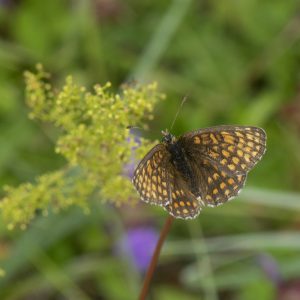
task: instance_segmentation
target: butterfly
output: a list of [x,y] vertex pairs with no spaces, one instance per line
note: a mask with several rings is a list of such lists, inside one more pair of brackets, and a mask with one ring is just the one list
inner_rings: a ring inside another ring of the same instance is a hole
[[248,173],[264,155],[266,148],[266,134],[263,129],[251,126],[238,126],[222,125],[188,132],[177,138],[166,130],[162,132],[163,137],[161,142],[152,148],[140,162],[134,172],[132,181],[142,200],[148,203],[161,206],[175,218],[192,219],[196,217],[204,206],[217,206],[224,203],[238,195],[245,183]]

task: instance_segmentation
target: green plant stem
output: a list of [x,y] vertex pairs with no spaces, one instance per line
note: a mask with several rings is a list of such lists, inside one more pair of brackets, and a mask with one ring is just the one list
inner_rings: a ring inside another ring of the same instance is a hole
[[166,221],[162,230],[153,255],[151,259],[151,261],[145,276],[142,289],[139,298],[139,300],[145,300],[148,293],[149,288],[151,280],[157,264],[161,249],[167,235],[173,222],[174,218],[171,216],[169,216]]

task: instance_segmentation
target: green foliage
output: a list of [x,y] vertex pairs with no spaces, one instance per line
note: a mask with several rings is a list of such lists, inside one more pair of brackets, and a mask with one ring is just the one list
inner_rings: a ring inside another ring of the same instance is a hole
[[163,95],[159,94],[155,83],[142,86],[123,85],[120,94],[111,93],[111,84],[107,82],[104,86],[96,85],[93,91],[87,92],[85,88],[74,83],[72,77],[68,77],[65,84],[60,91],[54,91],[48,81],[50,76],[44,71],[42,65],[37,65],[37,73],[25,72],[27,105],[31,108],[30,118],[52,123],[61,130],[62,134],[58,139],[56,146],[56,152],[64,156],[67,162],[65,166],[61,169],[38,177],[34,183],[25,183],[16,188],[10,187],[5,187],[6,194],[0,204],[1,211],[9,229],[13,229],[17,224],[24,228],[33,219],[37,211],[41,211],[46,215],[50,208],[56,211],[74,204],[81,206],[88,212],[88,198],[104,199],[117,205],[124,203],[135,203],[137,199],[129,178],[124,172],[125,166],[133,162],[133,148],[139,146],[139,150],[136,154],[138,160],[148,150],[152,143],[142,138],[140,146],[127,127],[132,124],[140,126],[142,121],[153,118],[152,112],[155,104],[159,99],[163,99]]
[[[102,202],[106,200],[115,201],[123,196],[112,184],[104,185],[101,179],[90,196],[85,166],[88,162],[87,151],[83,151],[85,159],[73,148],[77,147],[76,140],[66,141],[73,131],[65,128],[68,119],[76,118],[77,110],[58,119],[54,115],[58,93],[57,87],[70,73],[80,85],[90,87],[93,83],[111,81],[114,87],[105,90],[111,92],[128,79],[157,81],[170,100],[161,102],[154,122],[149,123],[155,139],[161,129],[168,128],[184,95],[190,95],[172,130],[177,135],[189,130],[220,124],[250,124],[263,127],[268,135],[268,148],[265,157],[249,175],[245,188],[238,199],[214,209],[205,209],[197,220],[188,223],[175,221],[160,259],[161,265],[152,285],[154,299],[191,298],[212,300],[215,293],[219,299],[265,299],[270,292],[265,276],[253,257],[262,252],[270,253],[277,262],[285,282],[290,279],[297,283],[300,277],[299,225],[300,205],[300,155],[299,88],[300,50],[299,1],[283,0],[123,1],[119,0],[73,1],[7,0],[0,2],[0,179],[1,185],[17,186],[23,182],[30,182],[0,195],[10,198],[2,203],[5,208],[0,215],[0,268],[5,269],[5,276],[0,278],[0,299],[124,299],[124,288],[132,299],[136,299],[140,288],[140,277],[128,258],[115,255],[114,244],[126,234],[128,224],[150,223],[160,227],[167,213],[144,204],[132,209],[115,210]],[[37,80],[38,73],[32,76],[31,103],[33,121],[26,117],[28,109],[24,104],[23,72],[37,62],[41,62],[53,76],[53,89],[49,84],[49,76],[43,71],[42,80]],[[35,214],[39,216],[23,231],[7,231],[6,227],[25,226]],[[60,156],[53,150],[58,130],[62,133],[59,138],[62,144],[55,143]],[[103,193],[113,193],[116,196],[103,198]],[[143,146],[136,154],[137,160],[144,150]],[[61,96],[64,101],[77,102],[73,99]],[[83,120],[82,124],[90,129],[88,120]],[[28,189],[34,190],[36,199],[28,197],[33,194]],[[130,125],[139,125],[143,122],[135,123],[130,119]],[[203,237],[197,233],[202,227]],[[135,202],[130,196],[126,201]],[[39,190],[41,180],[44,188]],[[84,141],[87,146],[93,141]]]

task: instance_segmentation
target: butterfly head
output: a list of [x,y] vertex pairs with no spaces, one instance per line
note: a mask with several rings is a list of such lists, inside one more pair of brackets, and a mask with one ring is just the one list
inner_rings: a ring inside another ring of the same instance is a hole
[[161,132],[163,136],[162,141],[163,143],[168,144],[174,144],[176,141],[176,137],[169,132],[168,132],[167,128],[166,130]]

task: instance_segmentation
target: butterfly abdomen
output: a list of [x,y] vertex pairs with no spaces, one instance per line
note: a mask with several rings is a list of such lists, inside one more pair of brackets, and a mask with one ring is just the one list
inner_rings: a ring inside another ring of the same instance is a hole
[[193,191],[193,187],[197,186],[196,185],[196,179],[189,162],[189,160],[186,153],[185,154],[184,148],[179,144],[181,143],[176,142],[176,143],[168,145],[168,151],[170,152],[171,156],[171,162],[174,166],[177,171],[178,171],[188,184],[190,186],[192,193]]

